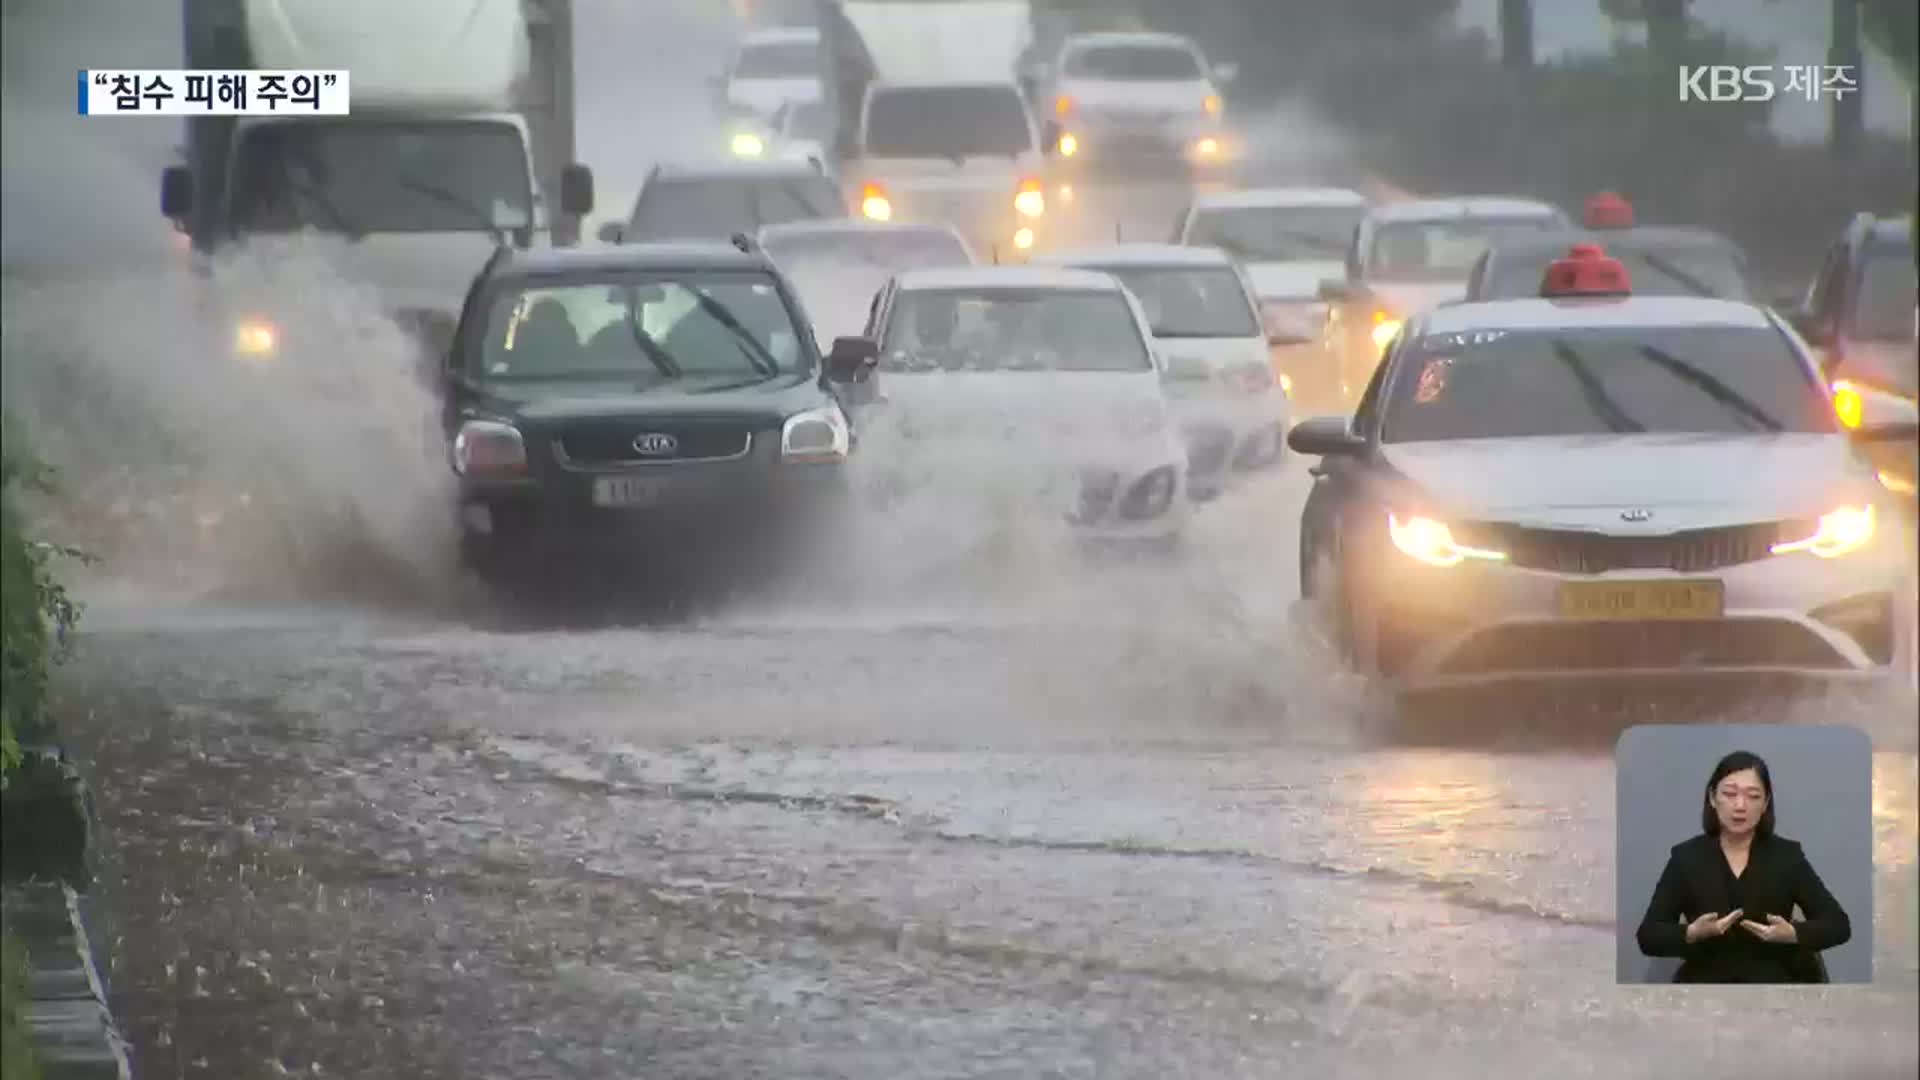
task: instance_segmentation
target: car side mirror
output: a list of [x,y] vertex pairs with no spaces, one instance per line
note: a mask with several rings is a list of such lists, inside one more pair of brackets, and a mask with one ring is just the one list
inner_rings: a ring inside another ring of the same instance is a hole
[[1290,449],[1302,455],[1323,457],[1359,454],[1366,448],[1366,441],[1352,432],[1347,418],[1340,416],[1324,416],[1307,419],[1294,426],[1288,433],[1287,444]]
[[573,163],[563,168],[561,176],[561,208],[564,213],[575,216],[584,216],[592,212],[595,200],[594,181],[592,170],[583,164]]
[[1228,62],[1215,64],[1213,68],[1213,77],[1215,81],[1223,85],[1230,84],[1238,79],[1241,70],[1237,63]]
[[840,337],[835,339],[826,359],[827,377],[834,382],[849,383],[861,381],[877,364],[879,356],[879,345],[871,339],[862,337]]
[[1317,295],[1320,300],[1331,303],[1344,303],[1353,298],[1354,290],[1350,283],[1343,279],[1335,279],[1331,278],[1322,280],[1317,291]]
[[176,220],[188,217],[192,212],[194,200],[194,179],[192,171],[186,166],[175,165],[166,167],[162,172],[160,200],[163,216]]
[[608,244],[620,244],[623,238],[624,228],[620,222],[605,222],[596,231],[596,237],[600,242]]

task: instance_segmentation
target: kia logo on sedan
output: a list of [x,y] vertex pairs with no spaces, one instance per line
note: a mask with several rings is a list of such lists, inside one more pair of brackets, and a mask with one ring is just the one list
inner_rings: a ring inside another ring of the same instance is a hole
[[677,451],[678,441],[675,436],[665,433],[643,433],[635,437],[631,445],[635,452],[643,456],[653,457],[670,456]]
[[1621,512],[1620,516],[1623,521],[1635,523],[1645,522],[1651,519],[1653,515],[1651,510],[1643,509],[1629,509]]

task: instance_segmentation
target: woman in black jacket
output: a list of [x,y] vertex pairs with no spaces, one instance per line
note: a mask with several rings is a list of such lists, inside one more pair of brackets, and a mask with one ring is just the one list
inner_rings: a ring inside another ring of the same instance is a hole
[[[1775,835],[1775,805],[1769,770],[1759,756],[1741,750],[1728,755],[1718,763],[1706,785],[1701,834],[1674,847],[1636,935],[1645,956],[1684,958],[1674,981],[1684,983],[1775,983],[1828,981],[1818,952],[1846,943],[1851,937],[1850,919],[1814,870],[1797,842]],[[1789,921],[1797,906],[1804,918]]]

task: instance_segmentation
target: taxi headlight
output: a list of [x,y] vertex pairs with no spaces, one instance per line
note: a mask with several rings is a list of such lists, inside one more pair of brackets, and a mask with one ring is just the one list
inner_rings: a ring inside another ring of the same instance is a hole
[[1034,218],[1042,216],[1046,208],[1044,193],[1034,187],[1018,191],[1014,199],[1015,208],[1023,217]]
[[1401,552],[1421,563],[1438,567],[1453,567],[1469,559],[1489,561],[1505,561],[1507,553],[1462,545],[1457,542],[1446,524],[1430,518],[1414,515],[1404,517],[1390,513],[1388,517],[1389,532],[1393,543]]
[[1064,157],[1071,157],[1078,153],[1079,145],[1078,137],[1071,133],[1066,133],[1061,135],[1057,143],[1057,152]]
[[1864,399],[1858,386],[1846,380],[1839,380],[1832,384],[1833,403],[1837,417],[1844,428],[1851,430],[1860,428],[1864,420]]
[[827,406],[789,416],[784,423],[781,436],[781,452],[783,460],[792,463],[836,463],[846,460],[850,451],[851,431],[845,416],[837,406]]
[[1797,540],[1775,543],[1770,549],[1773,554],[1787,554],[1805,551],[1822,558],[1834,558],[1857,552],[1871,543],[1876,531],[1875,510],[1872,504],[1854,507],[1842,507],[1820,517],[1812,534]]
[[526,472],[528,463],[522,434],[510,424],[487,420],[470,420],[463,424],[457,433],[452,446],[452,466],[456,474],[463,476],[490,474],[521,474]]
[[278,337],[278,328],[266,319],[252,318],[243,320],[236,327],[234,346],[236,353],[243,357],[251,359],[264,359],[277,353]]
[[1012,238],[1014,247],[1018,250],[1023,251],[1030,250],[1035,242],[1035,234],[1031,228],[1022,227],[1015,232]]
[[731,149],[735,155],[745,157],[756,157],[762,155],[765,149],[764,140],[758,135],[748,132],[742,132],[734,135],[731,141]]
[[892,214],[890,201],[883,194],[871,193],[864,197],[861,206],[862,213],[866,218],[876,221],[887,221],[891,219]]
[[1371,340],[1376,348],[1383,350],[1389,345],[1398,334],[1403,325],[1401,320],[1386,318],[1376,321],[1370,332]]

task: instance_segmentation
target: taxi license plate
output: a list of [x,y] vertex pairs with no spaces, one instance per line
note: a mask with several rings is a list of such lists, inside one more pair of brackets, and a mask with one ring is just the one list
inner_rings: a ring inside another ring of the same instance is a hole
[[594,478],[592,497],[594,505],[605,508],[641,508],[653,506],[659,502],[666,489],[666,481],[657,477],[640,477],[613,476]]
[[1714,580],[1567,583],[1560,587],[1561,616],[1571,619],[1624,621],[1717,619],[1724,613],[1724,588],[1721,582]]

